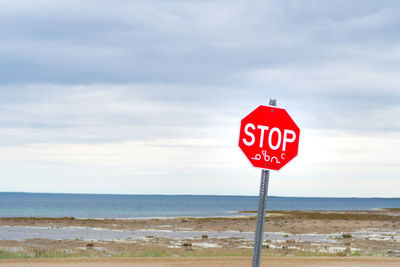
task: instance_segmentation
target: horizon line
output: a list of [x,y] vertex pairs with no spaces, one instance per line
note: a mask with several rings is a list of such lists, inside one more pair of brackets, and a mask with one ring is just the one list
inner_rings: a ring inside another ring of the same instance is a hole
[[[204,196],[227,197],[258,197],[258,195],[230,195],[208,194],[171,194],[149,193],[148,194],[142,193],[130,193],[132,194],[124,193],[99,193],[67,192],[39,192],[17,191],[0,191],[0,194],[54,194],[77,195],[110,195],[133,196]],[[363,197],[357,196],[288,196],[274,195],[270,195],[266,197],[298,198],[361,198],[359,199],[366,198],[371,199],[375,198],[386,199],[399,199],[400,196],[396,197],[380,197],[372,196],[368,197],[362,196]]]

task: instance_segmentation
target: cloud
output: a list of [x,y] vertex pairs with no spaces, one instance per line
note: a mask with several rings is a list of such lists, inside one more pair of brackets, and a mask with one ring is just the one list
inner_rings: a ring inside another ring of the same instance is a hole
[[185,87],[153,84],[119,85],[64,86],[39,84],[26,86],[5,86],[0,88],[2,95],[2,104],[0,118],[2,131],[0,143],[4,145],[63,142],[70,143],[83,143],[120,142],[132,140],[153,140],[159,138],[196,138],[209,135],[215,130],[220,133],[226,126],[231,127],[234,117],[230,113],[234,106],[221,100],[220,106],[217,102],[218,92],[212,100],[203,101],[203,91],[192,88],[186,92]]
[[[0,161],[8,177],[15,177],[6,188],[22,190],[32,172],[43,184],[59,172],[72,171],[76,181],[89,177],[100,179],[102,187],[90,188],[90,181],[81,190],[103,192],[110,188],[106,177],[113,176],[122,185],[137,185],[137,192],[150,192],[151,185],[143,180],[154,179],[161,183],[153,192],[165,192],[222,193],[228,181],[232,181],[225,192],[250,194],[259,180],[241,180],[254,174],[237,149],[237,136],[240,119],[260,104],[267,104],[270,97],[278,99],[278,105],[286,108],[304,132],[304,147],[296,164],[284,171],[282,182],[277,182],[277,194],[295,194],[295,185],[301,186],[303,194],[314,193],[293,179],[298,176],[308,181],[317,181],[322,175],[332,182],[339,176],[342,181],[355,181],[347,187],[356,189],[359,177],[373,177],[366,171],[385,173],[387,184],[392,183],[399,171],[394,162],[398,161],[397,143],[400,133],[400,125],[395,121],[400,115],[400,97],[398,71],[399,51],[398,38],[400,4],[396,1],[338,1],[332,2],[310,1],[168,1],[87,1],[67,1],[4,1],[0,3],[0,22],[3,26],[0,37]],[[182,184],[176,190],[162,179]],[[123,188],[115,185],[112,189],[122,193]],[[40,185],[32,185],[31,190],[40,190]],[[51,183],[46,190],[57,190]],[[208,185],[193,181],[208,181]],[[186,175],[195,178],[186,181]]]
[[[14,177],[5,181],[5,186],[17,190],[34,190],[40,184],[49,191],[56,192],[66,188],[71,192],[110,192],[110,187],[121,193],[241,194],[253,195],[257,194],[260,171],[254,169],[236,146],[237,135],[231,132],[229,135],[217,136],[211,139],[201,138],[194,139],[166,138],[149,141],[137,141],[89,144],[48,143],[31,145],[4,147],[0,148],[0,164],[8,177]],[[397,192],[394,185],[398,183],[399,164],[400,159],[398,137],[389,135],[385,139],[377,137],[362,137],[342,132],[322,131],[303,129],[302,134],[299,156],[280,171],[271,173],[271,195],[342,196],[396,196]],[[379,181],[380,185],[375,190],[371,190],[373,184]]]
[[0,83],[55,83],[72,84],[152,82],[187,84],[232,85],[241,73],[255,68],[280,67],[294,64],[300,67],[332,60],[348,60],[365,61],[356,53],[346,53],[347,47],[356,50],[368,48],[369,65],[378,63],[375,53],[396,47],[395,37],[399,24],[397,17],[399,5],[394,2],[354,1],[337,1],[333,4],[310,1],[300,5],[294,1],[275,2],[269,1],[246,2],[242,1],[193,1],[185,3],[174,1],[167,3],[162,1],[132,2],[121,1],[103,2],[84,1],[78,4],[67,1],[44,1],[35,7],[21,0],[14,3],[2,3],[1,24],[8,25],[2,33],[0,51],[2,59],[1,67],[5,71]]

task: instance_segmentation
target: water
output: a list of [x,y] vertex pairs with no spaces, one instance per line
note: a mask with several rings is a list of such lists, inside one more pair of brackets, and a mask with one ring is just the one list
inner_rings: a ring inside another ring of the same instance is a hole
[[[28,239],[38,239],[36,238],[59,240],[73,240],[77,239],[90,240],[105,240],[109,241],[128,240],[142,240],[150,237],[176,239],[199,239],[205,234],[210,238],[237,238],[247,240],[254,240],[254,232],[249,232],[227,231],[223,232],[207,231],[180,231],[158,230],[115,230],[99,228],[71,227],[56,228],[50,227],[13,226],[0,226],[0,240],[16,240],[20,241]],[[341,236],[340,234],[317,234],[313,233],[307,234],[295,234],[290,236],[286,233],[280,232],[267,232],[263,235],[265,239],[283,240],[284,241],[294,238],[301,242],[328,242]],[[364,234],[362,237],[369,236]]]
[[[258,205],[258,197],[250,196],[207,196],[175,195],[116,195],[94,194],[55,194],[33,193],[0,193],[0,217],[65,217],[70,216],[78,218],[136,218],[194,216],[198,217],[219,216],[230,216],[237,215],[236,211],[251,210],[256,210]],[[322,198],[290,197],[276,197],[272,196],[267,198],[267,209],[274,210],[368,210],[380,208],[400,208],[400,198]]]

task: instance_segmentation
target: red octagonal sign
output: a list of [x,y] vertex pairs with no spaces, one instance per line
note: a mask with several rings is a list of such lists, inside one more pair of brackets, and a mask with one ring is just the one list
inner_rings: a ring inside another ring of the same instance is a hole
[[241,123],[239,141],[239,146],[254,167],[273,170],[279,170],[297,155],[300,134],[300,130],[285,109],[261,105],[248,115],[242,119]]

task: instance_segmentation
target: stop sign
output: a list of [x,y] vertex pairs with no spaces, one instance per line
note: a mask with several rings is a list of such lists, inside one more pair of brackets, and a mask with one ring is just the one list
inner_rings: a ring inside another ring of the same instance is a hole
[[300,130],[285,109],[274,107],[261,105],[245,117],[241,122],[239,141],[239,146],[254,167],[273,170],[279,170],[297,155],[299,142]]

